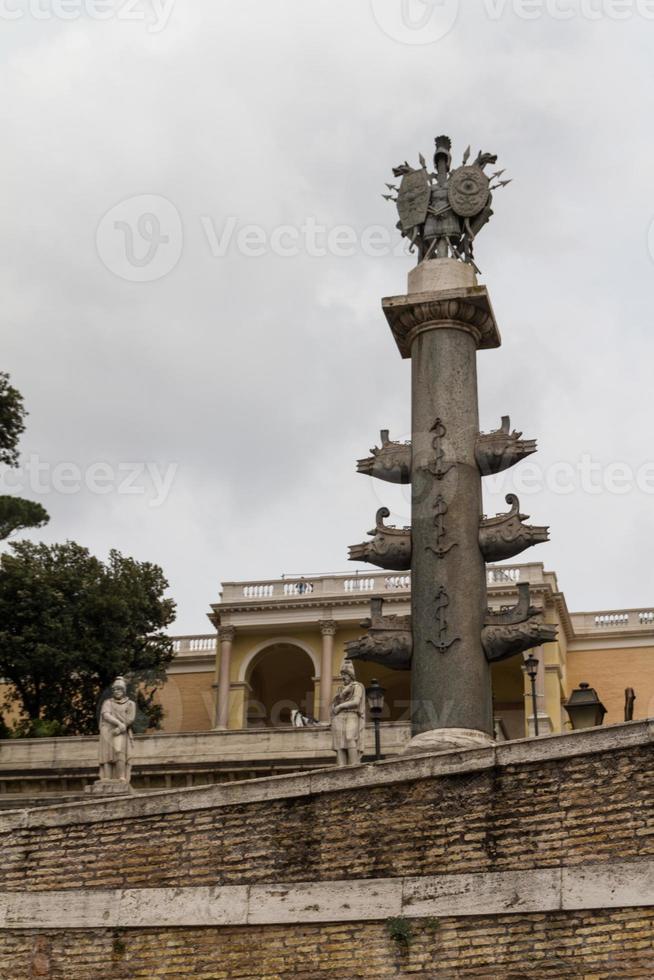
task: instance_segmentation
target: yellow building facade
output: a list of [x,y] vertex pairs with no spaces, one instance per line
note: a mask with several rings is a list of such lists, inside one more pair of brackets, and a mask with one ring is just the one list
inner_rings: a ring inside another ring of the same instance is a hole
[[[164,731],[172,733],[215,730],[276,729],[290,726],[294,708],[322,723],[327,722],[346,642],[363,634],[361,623],[369,614],[371,598],[383,598],[385,614],[407,615],[410,611],[410,575],[376,572],[345,575],[323,575],[294,579],[226,583],[210,614],[216,633],[175,638],[176,657],[159,697],[165,710]],[[563,705],[574,688],[584,681],[596,689],[607,710],[606,725],[624,721],[625,688],[636,689],[635,719],[654,716],[654,608],[570,613],[556,576],[537,563],[488,568],[489,606],[496,610],[516,603],[518,583],[529,582],[532,602],[549,622],[558,624],[558,641],[533,650],[539,662],[536,686],[539,733],[560,732],[571,726]],[[492,667],[496,735],[500,739],[518,739],[534,732],[533,700],[522,654]],[[365,685],[376,677],[386,690],[384,722],[410,721],[410,675],[373,664],[357,662],[357,676]]]

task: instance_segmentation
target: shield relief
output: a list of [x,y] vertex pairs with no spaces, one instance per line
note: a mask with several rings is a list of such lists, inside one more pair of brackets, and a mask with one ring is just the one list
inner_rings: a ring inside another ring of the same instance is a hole
[[431,187],[426,169],[419,169],[406,174],[403,178],[399,190],[397,204],[402,232],[408,232],[416,226],[424,223],[426,219],[431,195]]

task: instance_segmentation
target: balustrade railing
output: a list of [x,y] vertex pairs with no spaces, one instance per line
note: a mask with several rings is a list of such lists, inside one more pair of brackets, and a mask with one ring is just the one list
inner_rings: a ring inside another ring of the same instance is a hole
[[176,654],[195,652],[206,652],[216,650],[217,636],[213,634],[211,635],[205,635],[177,637],[173,639],[173,649]]
[[[237,603],[247,600],[274,600],[331,595],[382,592],[394,592],[411,591],[411,577],[409,573],[397,574],[370,571],[370,573],[322,575],[287,578],[257,582],[225,583],[223,587],[222,600],[224,604]],[[489,586],[513,585],[519,582],[541,583],[545,581],[543,566],[539,562],[514,566],[490,566],[487,573]]]
[[638,630],[654,630],[654,610],[631,609],[627,610],[604,611],[585,613],[574,613],[570,615],[575,633],[581,634],[591,632],[629,631]]

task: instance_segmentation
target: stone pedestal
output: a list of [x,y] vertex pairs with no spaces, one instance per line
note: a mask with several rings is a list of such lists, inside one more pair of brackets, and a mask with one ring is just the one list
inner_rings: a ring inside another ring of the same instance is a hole
[[443,728],[424,732],[416,736],[409,742],[404,750],[403,755],[446,752],[457,752],[490,747],[495,745],[494,739],[486,733],[481,731],[453,728]]
[[109,796],[121,796],[132,795],[134,791],[129,784],[121,780],[98,780],[89,786],[85,787],[85,793],[94,796],[108,797]]
[[474,287],[478,286],[477,278],[473,267],[451,258],[444,258],[424,261],[409,272],[408,279],[408,290],[409,294],[438,291],[442,290]]

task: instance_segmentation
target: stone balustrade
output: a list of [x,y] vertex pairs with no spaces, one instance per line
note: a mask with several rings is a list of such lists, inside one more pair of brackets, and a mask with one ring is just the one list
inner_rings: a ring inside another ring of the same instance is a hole
[[[344,594],[411,591],[411,574],[389,574],[385,572],[366,572],[362,574],[344,574],[305,576],[290,579],[282,578],[257,582],[233,582],[224,584],[221,599],[221,605],[240,604],[245,601],[275,600],[337,596]],[[492,566],[488,567],[488,586],[524,583],[541,584],[546,580],[542,563],[527,563],[529,564]]]
[[595,612],[573,613],[571,618],[575,634],[599,633],[609,633],[613,631],[654,631],[654,609],[637,609],[599,611]]

